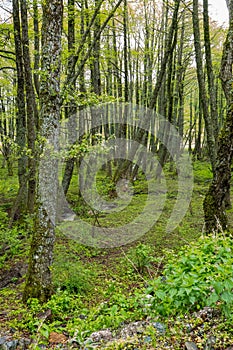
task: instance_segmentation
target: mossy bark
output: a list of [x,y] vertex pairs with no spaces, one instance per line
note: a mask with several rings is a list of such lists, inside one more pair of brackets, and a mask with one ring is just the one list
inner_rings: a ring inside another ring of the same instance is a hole
[[208,101],[204,76],[203,61],[202,55],[201,40],[200,28],[199,21],[198,4],[198,0],[193,0],[193,7],[192,16],[193,28],[194,40],[195,54],[197,69],[197,75],[199,90],[200,102],[202,109],[205,126],[207,142],[208,151],[208,155],[211,163],[212,169],[213,174],[215,175],[216,167],[216,153],[217,144],[214,136],[214,132],[213,121],[211,118],[209,111]]
[[47,0],[42,3],[43,13],[42,36],[42,69],[43,73],[40,84],[40,131],[43,141],[43,153],[40,160],[39,169],[36,209],[34,224],[34,228],[29,259],[29,266],[26,279],[26,283],[22,300],[26,301],[30,298],[38,298],[41,302],[45,302],[49,298],[53,292],[51,273],[51,267],[53,256],[53,249],[55,238],[55,226],[58,186],[58,167],[57,154],[59,147],[59,133],[60,107],[61,103],[60,98],[61,42],[62,29],[63,7],[62,0]]
[[41,208],[38,208],[38,212],[34,224],[34,231],[32,239],[29,262],[29,266],[26,281],[26,283],[23,295],[23,301],[27,302],[26,301],[30,298],[35,298],[39,299],[42,303],[46,301],[51,296],[53,292],[53,288],[51,280],[51,273],[50,268],[52,263],[53,255],[53,249],[55,236],[54,233],[54,226],[48,218],[46,211]]
[[208,233],[215,231],[226,230],[227,228],[226,204],[227,198],[229,192],[231,176],[231,165],[233,153],[233,105],[228,112],[227,120],[225,126],[222,131],[219,142],[219,148],[217,156],[216,176],[215,176],[211,185],[210,186],[205,198],[204,202],[205,228]]
[[207,233],[214,232],[227,229],[227,224],[226,205],[229,205],[229,195],[231,175],[231,166],[233,154],[233,96],[232,75],[233,53],[233,0],[231,0],[229,8],[230,20],[229,28],[223,51],[220,76],[228,107],[225,123],[220,134],[217,156],[216,169],[215,175],[212,183],[210,186],[205,198],[204,203],[205,229]]

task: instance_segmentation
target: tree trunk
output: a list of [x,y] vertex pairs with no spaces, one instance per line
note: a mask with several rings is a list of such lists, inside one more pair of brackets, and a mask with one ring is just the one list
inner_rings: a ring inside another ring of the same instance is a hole
[[[39,14],[37,0],[33,0],[33,14],[34,34],[34,75],[33,73],[35,89],[37,94],[38,97],[39,95],[39,77],[38,70],[39,72],[40,54],[40,44],[39,25]],[[36,124],[38,128],[38,120],[36,120]]]
[[25,98],[24,90],[25,86],[23,66],[23,56],[21,36],[21,29],[19,11],[19,4],[18,0],[13,0],[13,13],[14,33],[14,37],[16,56],[17,80],[17,85],[16,108],[17,108],[16,115],[16,141],[20,151],[20,155],[18,161],[18,174],[19,190],[17,196],[18,200],[16,200],[17,206],[14,205],[14,210],[12,210],[12,220],[13,222],[16,212],[20,209],[21,213],[26,209],[27,193],[27,183],[26,174],[27,160],[25,152],[26,142],[26,121]]
[[222,82],[222,86],[226,96],[228,106],[225,124],[224,125],[219,138],[219,146],[217,156],[216,173],[212,183],[210,186],[205,198],[203,205],[204,209],[205,223],[205,228],[207,233],[219,231],[227,229],[227,218],[225,210],[225,205],[226,197],[229,193],[231,176],[231,166],[233,154],[233,99],[232,76],[233,52],[233,0],[229,0],[229,5],[230,21],[229,28],[223,51],[221,66],[221,72],[220,77]]
[[124,50],[124,98],[125,102],[128,102],[129,100],[129,81],[128,62],[128,44],[127,35],[128,21],[128,17],[127,0],[124,0],[123,20],[123,25],[124,43],[124,47],[123,52]]
[[51,267],[53,255],[53,249],[55,237],[55,228],[58,182],[58,166],[56,156],[58,149],[58,127],[60,116],[60,76],[61,60],[60,62],[61,48],[62,22],[63,8],[62,0],[47,0],[42,3],[43,14],[42,33],[42,66],[43,74],[41,78],[40,91],[40,101],[41,135],[44,139],[43,156],[40,160],[37,200],[37,207],[34,225],[34,229],[29,260],[29,264],[23,298],[24,302],[29,298],[37,298],[42,302],[46,301],[51,295],[53,291],[51,275]]
[[180,3],[180,0],[176,0],[175,2],[175,6],[172,19],[172,22],[170,26],[167,40],[163,59],[161,65],[160,70],[158,74],[156,83],[154,88],[152,97],[150,103],[150,108],[153,109],[155,108],[158,95],[161,85],[162,84],[164,75],[166,71],[167,63],[169,58],[172,54],[174,49],[174,34],[176,31],[178,23],[178,15]]
[[[101,95],[101,86],[100,65],[100,36],[98,36],[98,33],[100,29],[100,16],[99,9],[94,23],[93,44],[93,56],[91,59],[91,71],[92,89],[95,94],[99,96]],[[95,0],[95,7],[98,8],[98,0]]]
[[209,23],[208,4],[208,0],[203,0],[203,12],[204,34],[204,39],[205,51],[206,63],[208,82],[208,91],[210,103],[210,108],[211,118],[213,125],[213,131],[214,133],[215,141],[217,144],[219,128],[218,125],[217,103],[216,94],[216,87],[214,74],[213,69],[211,53],[210,35],[209,30]]
[[198,0],[193,0],[193,10],[192,14],[193,24],[194,41],[197,71],[197,75],[200,94],[200,101],[202,108],[206,131],[207,136],[207,140],[208,152],[212,168],[213,173],[215,176],[216,158],[216,145],[214,135],[214,131],[211,118],[209,113],[207,97],[205,85],[203,68],[202,63],[202,57],[201,44],[199,24],[198,9]]
[[[73,54],[75,42],[75,4],[74,0],[68,0],[68,49],[69,55],[67,71],[68,69],[68,75],[72,75],[72,70],[74,69],[72,65],[73,59]],[[68,136],[69,140],[69,144],[72,145],[73,143],[73,133],[76,133],[77,126],[75,117],[77,113],[77,109],[75,99],[71,96],[66,108],[66,117],[71,119],[70,120],[74,125],[68,129],[69,134]],[[62,181],[62,186],[65,195],[67,194],[73,174],[75,159],[69,157],[66,159],[64,173]],[[75,81],[73,84],[73,90],[75,90]]]
[[30,54],[29,49],[28,24],[27,7],[26,0],[20,0],[21,6],[22,39],[23,56],[25,79],[26,98],[27,114],[27,134],[28,148],[30,152],[28,159],[28,170],[29,174],[28,183],[28,190],[27,207],[30,213],[33,213],[34,209],[36,190],[36,158],[35,149],[36,131],[37,109],[32,75]]

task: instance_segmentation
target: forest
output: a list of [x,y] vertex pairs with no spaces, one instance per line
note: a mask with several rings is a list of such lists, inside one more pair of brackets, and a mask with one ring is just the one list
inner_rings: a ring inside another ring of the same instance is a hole
[[206,0],[2,0],[0,4],[0,350],[41,349],[126,349],[233,350],[233,228],[232,187],[233,127],[233,0],[225,0],[230,19],[222,25],[211,17],[211,3]]

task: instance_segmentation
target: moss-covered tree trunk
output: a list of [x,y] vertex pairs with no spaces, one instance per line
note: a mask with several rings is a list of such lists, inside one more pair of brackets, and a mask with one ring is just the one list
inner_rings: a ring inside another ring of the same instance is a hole
[[30,213],[33,213],[35,201],[36,189],[36,158],[35,151],[36,129],[36,122],[38,113],[37,108],[33,83],[32,71],[31,66],[31,61],[29,47],[29,34],[28,21],[27,0],[20,0],[21,15],[22,31],[22,40],[23,60],[24,66],[25,84],[26,98],[27,132],[27,138],[28,148],[31,153],[28,159],[28,189],[27,208]]
[[225,210],[226,197],[229,193],[231,174],[231,166],[233,154],[233,96],[232,75],[233,53],[233,0],[230,0],[228,5],[230,17],[230,21],[229,28],[223,51],[221,66],[221,71],[220,75],[224,92],[227,100],[227,113],[225,122],[220,135],[217,155],[216,170],[215,176],[206,195],[204,202],[205,228],[208,233],[227,229],[227,218]]
[[229,193],[231,174],[231,170],[230,166],[232,161],[233,151],[233,101],[227,113],[227,118],[226,123],[221,133],[219,140],[219,149],[217,155],[216,174],[213,180],[205,197],[204,202],[205,228],[206,232],[210,233],[228,229],[227,228],[227,218],[225,210],[225,203],[226,197]]
[[20,213],[21,213],[26,211],[27,193],[27,181],[26,176],[27,158],[25,153],[26,141],[26,119],[25,96],[25,82],[24,78],[23,57],[22,43],[21,32],[21,27],[19,11],[19,4],[18,0],[12,0],[13,14],[14,36],[16,59],[17,84],[16,107],[16,141],[20,151],[20,155],[18,159],[18,174],[19,188],[17,197],[16,202],[12,210],[12,220],[13,222],[16,212],[18,217]]
[[216,161],[216,141],[214,137],[214,131],[213,122],[210,115],[209,111],[208,100],[207,96],[204,75],[203,62],[201,43],[201,38],[199,22],[198,4],[198,0],[193,0],[193,6],[192,17],[194,40],[195,55],[197,70],[197,77],[199,89],[200,97],[200,102],[202,109],[205,125],[206,134],[207,140],[208,153],[212,168],[213,175],[215,175]]
[[42,3],[43,11],[42,38],[42,71],[40,89],[40,133],[43,139],[43,152],[39,166],[39,177],[37,193],[37,200],[35,220],[29,261],[29,265],[24,293],[23,297],[24,301],[32,297],[37,298],[42,302],[46,301],[53,293],[50,268],[52,263],[54,242],[55,238],[55,229],[56,207],[58,186],[57,183],[58,170],[56,152],[58,149],[58,140],[59,136],[58,127],[60,115],[60,70],[61,64],[60,60],[63,8],[62,0],[47,0]]

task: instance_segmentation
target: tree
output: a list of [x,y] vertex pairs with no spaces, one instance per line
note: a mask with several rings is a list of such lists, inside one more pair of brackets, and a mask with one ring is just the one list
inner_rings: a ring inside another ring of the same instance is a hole
[[42,35],[42,67],[43,73],[41,77],[40,90],[40,120],[41,126],[40,133],[44,143],[43,152],[43,161],[40,159],[39,173],[39,177],[37,193],[37,203],[33,234],[26,283],[23,296],[24,301],[32,297],[36,297],[42,302],[46,301],[53,293],[50,268],[52,263],[53,253],[53,248],[55,237],[55,227],[56,209],[58,185],[58,167],[56,157],[51,156],[58,150],[58,127],[60,116],[60,108],[61,104],[60,97],[61,46],[63,7],[62,0],[45,0],[42,6],[43,12]]
[[28,190],[27,207],[30,213],[33,213],[34,208],[36,185],[36,158],[35,151],[36,129],[36,121],[38,116],[33,81],[29,48],[28,22],[27,5],[26,0],[20,0],[21,10],[22,41],[23,57],[24,66],[25,82],[26,97],[27,125],[27,135],[28,149],[30,150],[30,154],[28,158],[28,169],[29,173],[28,180]]
[[164,50],[164,55],[161,63],[161,67],[157,77],[157,79],[153,92],[150,103],[150,108],[153,109],[155,108],[158,95],[163,79],[163,78],[165,74],[168,61],[169,58],[172,54],[175,46],[174,37],[178,23],[178,17],[180,2],[180,0],[175,0],[175,5],[172,18],[172,22],[169,29],[168,36]]
[[202,55],[201,44],[200,31],[198,11],[198,0],[193,0],[193,12],[192,10],[193,28],[194,40],[195,54],[197,69],[197,74],[200,96],[200,101],[203,113],[205,124],[207,139],[208,152],[212,168],[213,173],[215,176],[216,158],[216,144],[214,136],[214,131],[211,118],[210,116],[207,96],[204,77],[204,72],[202,62]]
[[210,106],[210,112],[211,118],[213,125],[213,130],[215,141],[217,144],[218,136],[218,119],[217,108],[216,91],[216,87],[212,61],[211,48],[210,36],[209,25],[208,2],[208,0],[203,0],[203,14],[204,36],[205,55],[206,59],[206,66],[208,82],[208,90]]
[[20,156],[18,162],[18,172],[19,190],[17,198],[18,198],[17,203],[12,211],[13,219],[19,206],[23,212],[26,208],[27,194],[27,190],[26,168],[27,164],[25,152],[26,142],[26,118],[25,95],[25,81],[24,77],[23,56],[21,33],[20,17],[19,12],[19,4],[18,0],[13,0],[13,13],[14,35],[15,49],[16,59],[17,85],[16,106],[17,110],[16,119],[16,141],[19,148]]
[[229,14],[229,27],[223,51],[221,65],[220,78],[221,76],[222,85],[227,101],[227,113],[225,122],[219,137],[219,145],[217,153],[216,170],[214,178],[205,197],[203,207],[204,207],[205,227],[206,232],[209,233],[227,229],[227,218],[225,209],[225,200],[227,193],[229,193],[231,174],[231,166],[233,154],[233,98],[232,75],[233,53],[233,0],[229,0],[228,4]]

